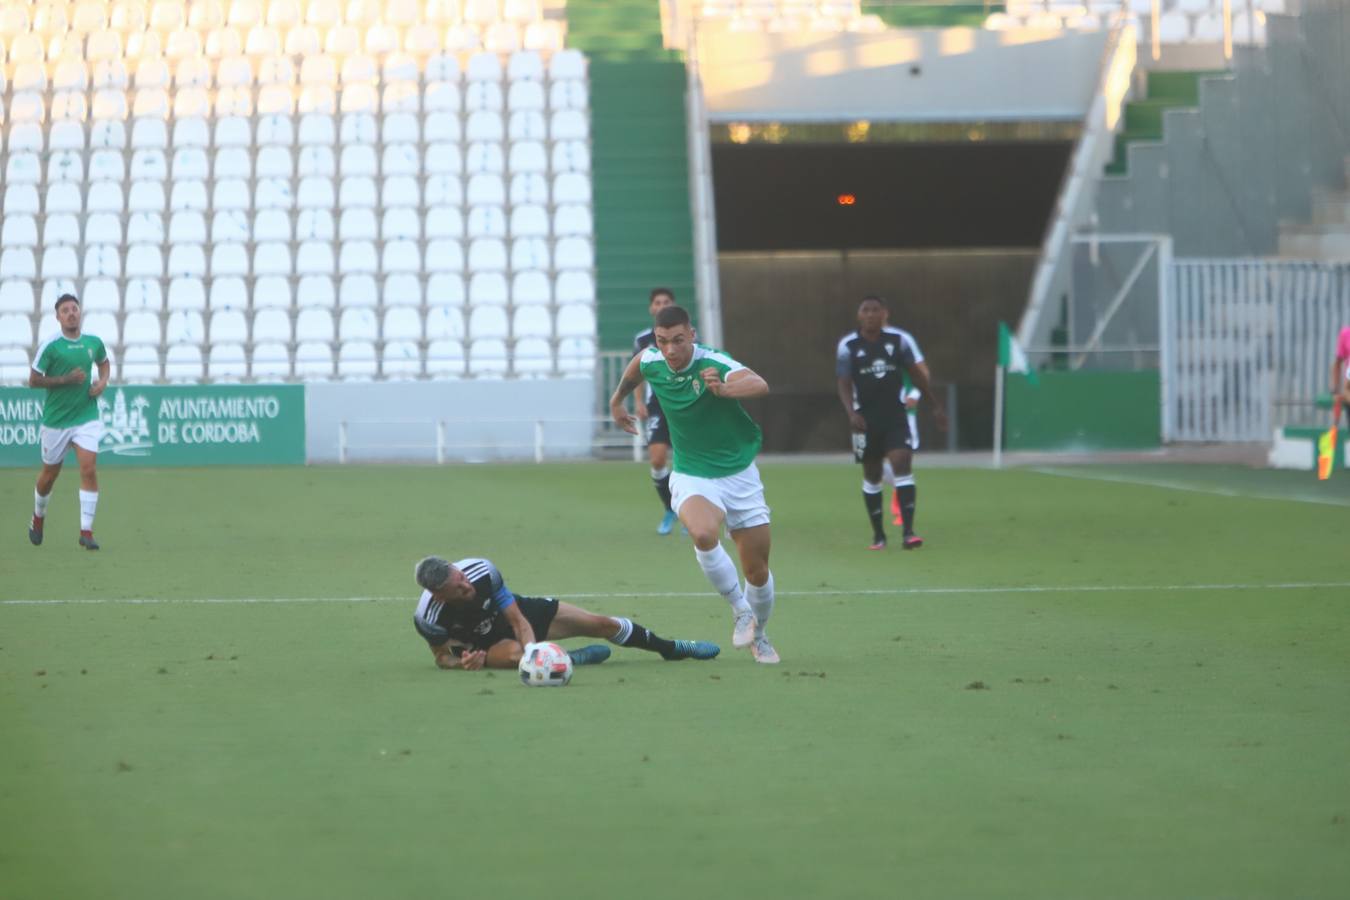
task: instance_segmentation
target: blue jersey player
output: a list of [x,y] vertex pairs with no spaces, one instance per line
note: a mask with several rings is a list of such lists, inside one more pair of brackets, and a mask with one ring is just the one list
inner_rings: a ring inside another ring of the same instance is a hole
[[[417,631],[427,642],[438,666],[443,669],[516,668],[526,644],[545,640],[554,641],[574,637],[598,637],[618,645],[653,651],[667,660],[712,659],[721,649],[710,642],[664,639],[629,619],[598,615],[553,598],[518,596],[507,587],[498,568],[486,558],[466,558],[452,564],[443,558],[432,556],[422,559],[415,567],[415,580],[423,590],[412,621]],[[574,664],[599,663],[610,656],[609,647],[593,645],[569,652]]]

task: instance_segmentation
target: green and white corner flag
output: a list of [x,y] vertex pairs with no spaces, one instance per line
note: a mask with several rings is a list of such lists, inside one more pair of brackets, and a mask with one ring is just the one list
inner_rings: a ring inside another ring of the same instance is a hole
[[1006,373],[1026,374],[1033,385],[1036,381],[1036,374],[1032,369],[1025,353],[1006,323],[999,322],[999,353],[998,358],[999,364]]

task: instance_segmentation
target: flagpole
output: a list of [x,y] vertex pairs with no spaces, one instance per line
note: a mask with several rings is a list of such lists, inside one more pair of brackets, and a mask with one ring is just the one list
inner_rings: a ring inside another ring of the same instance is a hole
[[996,366],[993,433],[993,467],[997,469],[1002,467],[1003,415],[1005,369],[1003,365]]

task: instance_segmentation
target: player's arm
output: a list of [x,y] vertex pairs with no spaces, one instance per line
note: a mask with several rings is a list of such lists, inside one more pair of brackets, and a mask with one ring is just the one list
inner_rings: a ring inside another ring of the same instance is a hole
[[1343,381],[1342,374],[1345,368],[1346,360],[1338,356],[1332,363],[1330,383],[1333,394],[1339,393],[1343,387],[1342,382]]
[[476,651],[463,647],[461,655],[456,656],[451,649],[451,641],[447,642],[441,645],[430,645],[437,667],[444,670],[480,668],[486,655],[485,651]]
[[853,431],[861,433],[866,431],[866,420],[853,406],[854,385],[851,375],[845,374],[837,376],[837,393]]
[[76,368],[64,375],[58,376],[48,376],[35,369],[30,370],[28,385],[32,388],[51,388],[80,383],[85,380],[85,374],[82,369]]
[[945,410],[932,393],[929,372],[926,363],[920,361],[908,365],[906,369],[914,386],[920,393],[921,397],[927,400],[932,406],[934,418],[939,429],[943,431],[947,429],[947,418]]
[[627,396],[637,389],[644,381],[640,367],[640,355],[634,357],[625,368],[619,383],[610,399],[610,410],[613,421],[626,432],[638,435],[638,421],[623,407]]
[[101,395],[106,387],[110,376],[110,361],[106,358],[97,364],[98,372],[98,379],[90,387],[89,392],[89,396],[95,398]]
[[711,365],[700,370],[700,375],[709,391],[717,396],[729,399],[747,399],[767,395],[770,391],[766,381],[752,370],[745,368],[735,369],[723,380],[719,370]]
[[523,647],[537,640],[532,627],[521,611],[518,603],[513,603],[502,611],[516,636],[517,642]]

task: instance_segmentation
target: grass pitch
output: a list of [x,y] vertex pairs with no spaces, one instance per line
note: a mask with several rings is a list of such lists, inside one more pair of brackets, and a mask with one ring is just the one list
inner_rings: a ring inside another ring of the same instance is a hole
[[[785,663],[765,668],[729,648],[730,616],[699,573],[687,538],[654,536],[658,510],[643,467],[622,464],[522,467],[104,470],[96,555],[76,547],[75,472],[58,481],[43,548],[27,545],[32,472],[0,474],[0,503],[11,525],[0,540],[0,898],[343,898],[563,894],[593,897],[1343,897],[1350,877],[1350,584],[1345,541],[1350,478],[1317,485],[1311,475],[1155,466],[997,472],[924,469],[919,465],[921,551],[870,553],[856,466],[763,465],[774,521],[778,613],[769,627]],[[428,552],[491,557],[517,593],[557,595],[600,612],[633,616],[665,636],[713,639],[725,647],[718,661],[673,663],[621,648],[603,666],[581,668],[567,690],[525,690],[510,673],[439,672],[411,626],[413,561]]]

